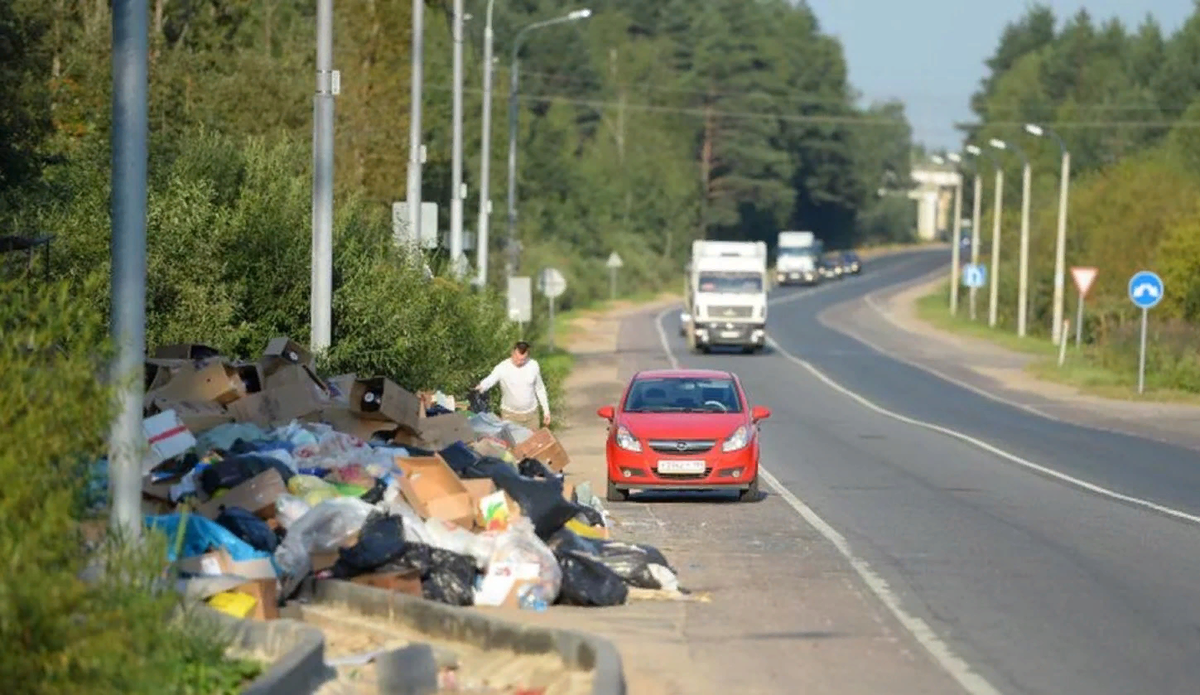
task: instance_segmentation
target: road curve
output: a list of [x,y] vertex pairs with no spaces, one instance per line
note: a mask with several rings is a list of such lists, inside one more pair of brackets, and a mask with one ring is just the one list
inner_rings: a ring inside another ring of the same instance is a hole
[[[851,551],[886,582],[891,596],[994,689],[1007,693],[1200,693],[1200,525],[1146,507],[1155,504],[1184,516],[1200,516],[1200,461],[1193,451],[1159,442],[1057,422],[995,401],[892,358],[823,324],[818,318],[828,308],[878,289],[924,276],[949,260],[947,251],[904,253],[869,263],[865,275],[813,289],[779,289],[772,296],[770,332],[779,349],[759,356],[689,354],[678,333],[678,315],[673,311],[658,317],[670,350],[683,366],[734,369],[754,401],[775,411],[764,427],[764,464],[782,485],[843,536]],[[1102,495],[1080,484],[1112,492]]]

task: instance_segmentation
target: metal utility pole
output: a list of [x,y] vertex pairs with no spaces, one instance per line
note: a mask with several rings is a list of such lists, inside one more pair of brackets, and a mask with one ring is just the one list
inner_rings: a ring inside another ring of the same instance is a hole
[[110,524],[120,537],[132,541],[139,539],[142,525],[141,504],[143,385],[142,375],[145,353],[145,314],[148,133],[148,0],[114,0],[112,35],[112,172],[111,215],[112,311],[110,328],[117,350],[111,372],[117,387],[117,413],[110,432],[109,461],[112,499]]
[[422,166],[424,161],[422,140],[423,58],[423,24],[424,0],[412,0],[411,86],[410,125],[410,145],[407,190],[407,206],[411,238],[418,240],[417,247],[420,249],[422,188]]
[[491,211],[490,190],[490,152],[493,60],[493,16],[494,0],[488,0],[484,35],[483,88],[480,181],[477,249],[478,283],[480,287],[486,286],[488,274],[489,224]]
[[[972,226],[971,256],[970,263],[977,266],[979,253],[982,186],[982,178],[977,167],[974,176]],[[969,314],[972,321],[976,320],[977,296],[977,288],[972,286],[969,290]]]
[[1029,247],[1029,228],[1031,173],[1031,167],[1030,163],[1026,157],[1023,168],[1021,234],[1019,252],[1019,285],[1018,308],[1018,325],[1017,332],[1019,337],[1025,337],[1027,332],[1028,303]]
[[992,247],[990,260],[991,270],[991,275],[989,303],[989,327],[995,327],[998,319],[998,283],[1000,266],[1001,234],[1001,225],[1003,198],[1004,172],[1002,167],[997,162],[996,171],[994,201]]
[[[1055,257],[1054,286],[1052,330],[1052,342],[1057,345],[1060,340],[1066,340],[1066,336],[1062,335],[1062,328],[1065,299],[1065,250],[1070,174],[1070,154],[1064,140],[1054,131],[1035,124],[1026,124],[1025,129],[1028,133],[1037,137],[1049,136],[1054,139],[1061,149],[1060,195],[1057,226]],[[1082,328],[1077,325],[1077,332]]]
[[950,296],[950,313],[956,316],[958,307],[961,260],[961,219],[962,197],[962,175],[960,166],[961,158],[956,152],[948,155],[950,160],[956,164],[955,173],[956,177],[954,207],[952,262],[952,282]]
[[317,0],[317,37],[316,92],[314,97],[313,146],[312,232],[311,305],[311,329],[310,346],[314,352],[320,353],[328,349],[331,343],[332,314],[333,159],[334,111],[332,58],[333,32],[332,0]]
[[519,52],[525,35],[532,30],[567,22],[585,19],[591,16],[591,9],[580,9],[560,17],[530,24],[519,30],[514,39],[511,58],[509,100],[508,205],[508,221],[506,265],[506,276],[511,277],[515,264],[516,221],[517,217],[516,204],[516,182],[517,140],[519,110],[518,106],[519,88]]
[[462,49],[463,39],[463,0],[453,0],[453,81],[454,85],[452,111],[453,128],[452,143],[452,162],[450,252],[451,267],[455,277],[460,278],[460,270],[463,259],[463,194],[462,169],[463,83]]

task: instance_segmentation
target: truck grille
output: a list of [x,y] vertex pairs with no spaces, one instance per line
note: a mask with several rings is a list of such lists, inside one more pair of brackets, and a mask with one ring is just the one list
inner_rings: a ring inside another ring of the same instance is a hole
[[684,455],[708,452],[715,444],[715,440],[651,440],[648,442],[651,449],[659,453]]
[[753,307],[749,306],[710,306],[706,308],[706,315],[710,318],[714,319],[751,318],[753,314]]

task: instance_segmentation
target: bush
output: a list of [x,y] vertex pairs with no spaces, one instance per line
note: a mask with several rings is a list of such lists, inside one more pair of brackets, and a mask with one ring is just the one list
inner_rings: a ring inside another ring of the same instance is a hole
[[[0,640],[6,645],[0,658],[0,679],[9,693],[136,693],[231,692],[246,677],[256,675],[254,665],[224,661],[225,644],[213,634],[193,629],[168,617],[179,602],[173,591],[161,591],[159,582],[165,563],[165,539],[153,535],[138,549],[123,548],[111,542],[88,549],[84,536],[87,471],[103,454],[111,410],[109,395],[96,376],[104,354],[105,323],[80,297],[105,292],[103,285],[80,286],[65,282],[37,288],[0,283],[6,301],[0,307],[0,449],[0,552],[10,570],[0,575]],[[113,569],[87,582],[81,576],[101,565]]]
[[[233,138],[200,130],[175,143],[161,143],[151,149],[148,231],[147,345],[203,341],[231,355],[257,355],[272,336],[285,334],[307,343],[310,334],[311,250],[311,185],[309,144],[284,138],[274,140]],[[333,346],[323,366],[330,370],[386,375],[411,389],[440,388],[460,394],[507,353],[517,334],[499,297],[444,280],[426,281],[420,267],[392,244],[390,211],[353,196],[336,200],[334,232],[334,309]],[[57,236],[52,272],[71,279],[107,274],[109,266],[107,150],[93,145],[68,163],[51,169],[46,176],[56,195],[26,202],[20,225]],[[108,316],[108,293],[99,291],[79,297],[99,316]]]

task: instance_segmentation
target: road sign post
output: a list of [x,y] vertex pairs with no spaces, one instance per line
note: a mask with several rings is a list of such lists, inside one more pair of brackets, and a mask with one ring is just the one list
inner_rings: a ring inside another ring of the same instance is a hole
[[524,334],[524,325],[532,320],[532,279],[526,276],[509,276],[507,280],[507,306],[509,319],[519,324],[519,335],[523,340]]
[[[962,273],[962,284],[969,288],[973,297],[975,291],[985,285],[987,280],[987,269],[986,265],[977,263],[971,263],[963,266]],[[970,302],[970,318],[973,322],[976,319],[975,302]]]
[[608,268],[610,275],[610,299],[615,301],[617,294],[616,286],[617,270],[623,267],[623,261],[617,252],[613,251],[610,255],[606,263],[606,268]]
[[1085,298],[1098,273],[1098,269],[1093,267],[1071,267],[1071,274],[1078,292],[1076,326],[1076,348],[1080,348],[1081,342],[1084,304]]
[[1139,394],[1144,393],[1146,347],[1147,337],[1148,311],[1161,301],[1164,291],[1164,285],[1160,277],[1152,271],[1140,271],[1129,278],[1128,293],[1131,301],[1142,310],[1139,362],[1138,389]]
[[538,276],[538,289],[548,299],[549,307],[549,319],[548,338],[551,351],[555,346],[554,332],[555,310],[555,300],[565,292],[567,285],[565,277],[555,268],[549,267],[543,269]]

